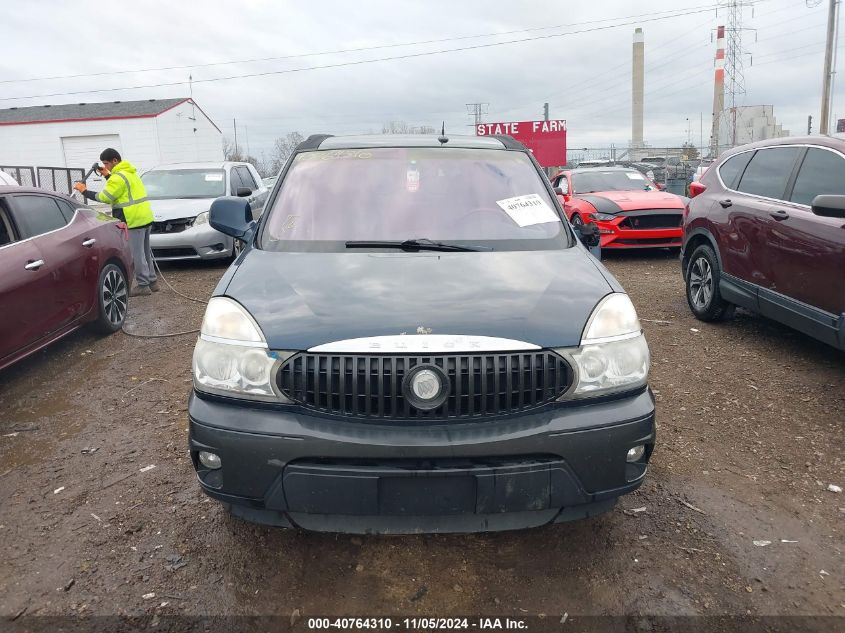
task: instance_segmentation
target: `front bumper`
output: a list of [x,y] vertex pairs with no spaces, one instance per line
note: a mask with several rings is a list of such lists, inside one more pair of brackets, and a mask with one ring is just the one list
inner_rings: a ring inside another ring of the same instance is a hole
[[[468,532],[523,528],[590,516],[611,509],[617,497],[641,486],[655,440],[654,399],[648,390],[621,399],[547,407],[522,415],[485,421],[418,426],[351,421],[308,415],[292,408],[273,408],[191,395],[189,406],[191,456],[204,492],[224,503],[233,514],[255,522],[322,531],[355,533]],[[210,471],[198,461],[201,449],[221,456],[222,468]],[[639,444],[646,444],[645,455],[636,463],[626,462],[627,450]]]
[[168,233],[150,233],[150,244],[154,258],[158,261],[189,260],[205,260],[231,257],[234,239],[221,233],[206,223],[198,226],[192,226],[180,232]]
[[600,234],[602,249],[621,249],[662,248],[676,248],[682,246],[682,228],[646,229],[626,229],[618,226],[619,220],[615,220],[610,222],[596,221]]

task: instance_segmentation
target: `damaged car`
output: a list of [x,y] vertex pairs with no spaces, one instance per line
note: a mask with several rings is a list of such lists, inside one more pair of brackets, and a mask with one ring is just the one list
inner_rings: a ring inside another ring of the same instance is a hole
[[209,225],[246,245],[219,283],[208,305],[193,356],[193,388],[188,408],[190,455],[202,489],[238,517],[263,524],[344,533],[476,532],[525,528],[593,516],[611,509],[618,498],[642,485],[655,442],[655,402],[648,385],[649,351],[633,304],[619,283],[586,249],[597,241],[594,226],[576,230],[566,221],[549,182],[528,150],[508,136],[313,136],[300,144],[281,174],[263,216],[255,223],[249,201],[228,196],[211,204]]

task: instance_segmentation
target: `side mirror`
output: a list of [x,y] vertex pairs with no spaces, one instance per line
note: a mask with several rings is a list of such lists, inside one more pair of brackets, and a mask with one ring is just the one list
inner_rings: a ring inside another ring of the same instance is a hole
[[593,223],[583,224],[575,230],[582,243],[589,248],[597,247],[600,243],[600,234],[597,226]]
[[236,191],[236,196],[239,197],[247,197],[251,196],[253,192],[251,188],[245,187],[238,187]]
[[554,187],[553,192],[557,195],[563,196],[564,194],[562,188],[558,187]]
[[221,197],[214,201],[211,206],[209,216],[209,224],[215,229],[226,235],[242,240],[254,227],[251,208],[249,202],[240,197]]
[[818,195],[813,199],[811,209],[813,214],[824,217],[845,218],[845,195]]

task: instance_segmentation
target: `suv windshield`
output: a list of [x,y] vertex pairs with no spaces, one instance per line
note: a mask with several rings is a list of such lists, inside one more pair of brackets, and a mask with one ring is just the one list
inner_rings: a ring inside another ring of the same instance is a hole
[[212,198],[225,195],[225,174],[223,169],[174,169],[170,170],[154,170],[146,173],[141,177],[149,198],[166,199],[189,198]]
[[575,193],[585,193],[607,191],[621,191],[644,190],[653,186],[641,172],[634,170],[624,170],[598,171],[577,172],[572,175],[573,188]]
[[400,243],[414,240],[423,246],[431,246],[431,242],[470,247],[474,250],[527,250],[556,249],[570,245],[569,238],[538,170],[524,152],[498,150],[433,147],[425,148],[380,148],[309,151],[296,155],[265,222],[260,243],[264,249],[294,251],[342,251],[350,247],[379,249],[372,242],[386,242],[381,248],[400,248]]

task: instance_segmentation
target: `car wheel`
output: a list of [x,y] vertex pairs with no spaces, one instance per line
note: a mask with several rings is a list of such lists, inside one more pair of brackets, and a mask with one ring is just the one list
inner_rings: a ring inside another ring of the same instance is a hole
[[96,327],[102,332],[108,334],[119,330],[123,325],[128,310],[128,286],[126,278],[121,268],[114,264],[107,264],[100,273],[98,284],[98,317],[96,321]]
[[701,245],[695,249],[691,257],[686,276],[686,293],[689,306],[696,318],[703,321],[716,321],[728,318],[733,314],[734,306],[723,299],[719,290],[720,266],[714,251],[709,245]]
[[577,230],[584,225],[584,222],[580,215],[574,214],[570,221],[573,228]]

